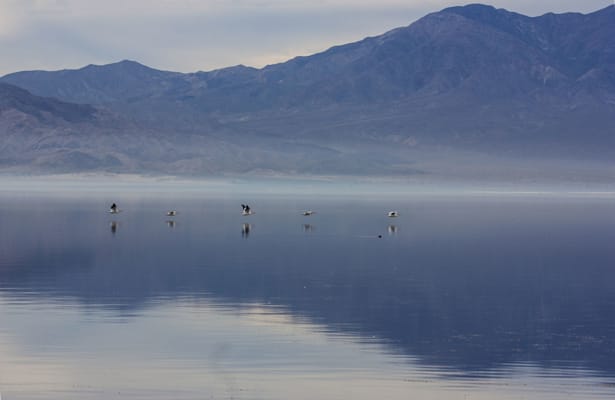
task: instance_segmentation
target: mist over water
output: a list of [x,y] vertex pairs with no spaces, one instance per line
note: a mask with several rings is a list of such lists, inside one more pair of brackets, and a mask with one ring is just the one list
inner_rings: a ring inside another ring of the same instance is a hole
[[[615,303],[615,202],[605,188],[589,192],[545,190],[469,190],[454,196],[455,190],[395,192],[395,185],[381,184],[370,194],[357,186],[307,182],[288,192],[285,184],[242,183],[215,182],[197,187],[190,182],[119,188],[77,186],[57,192],[5,190],[0,199],[0,390],[4,399],[201,398],[406,398],[410,396],[438,398],[611,398],[615,392],[615,322],[611,319]],[[241,203],[248,203],[255,215],[241,216]],[[115,201],[123,212],[110,215],[108,206]],[[386,217],[390,210],[399,211],[399,218]],[[167,210],[178,210],[178,216],[166,217]],[[304,210],[316,211],[312,216],[301,215]]]

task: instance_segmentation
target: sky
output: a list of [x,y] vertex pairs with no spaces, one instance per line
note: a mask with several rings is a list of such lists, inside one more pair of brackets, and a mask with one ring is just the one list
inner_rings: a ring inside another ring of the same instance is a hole
[[[257,67],[285,61],[295,56],[315,54],[332,46],[356,41],[368,36],[375,36],[397,27],[408,25],[424,15],[450,6],[467,4],[461,1],[439,0],[167,0],[0,0],[0,75],[18,71],[38,69],[51,70],[79,68],[89,64],[106,64],[126,59],[134,60],[157,69],[185,72],[204,71],[240,64]],[[614,0],[492,0],[486,4],[532,16],[541,15],[548,12],[592,12],[612,4]]]

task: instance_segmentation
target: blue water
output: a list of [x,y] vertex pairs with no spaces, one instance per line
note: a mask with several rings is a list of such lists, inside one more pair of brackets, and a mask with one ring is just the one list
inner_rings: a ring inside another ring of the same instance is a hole
[[[14,194],[0,196],[0,390],[3,399],[374,399],[432,398],[436,399],[613,398],[615,390],[615,201],[608,199],[519,196],[398,196],[394,198],[262,196],[250,199],[227,196],[189,198],[133,194],[100,199]],[[248,202],[256,214],[242,217],[240,204]],[[106,211],[112,200],[124,211],[114,216]],[[399,218],[387,218],[388,210],[399,210]],[[169,209],[179,210],[176,217],[164,216]],[[317,212],[310,217],[300,215],[307,208]]]

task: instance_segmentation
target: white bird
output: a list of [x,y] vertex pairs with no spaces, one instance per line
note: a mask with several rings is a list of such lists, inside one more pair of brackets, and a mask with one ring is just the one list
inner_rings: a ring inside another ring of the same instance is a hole
[[389,211],[388,213],[388,217],[398,217],[399,215],[398,211]]
[[308,210],[306,211],[304,211],[303,214],[305,216],[310,216],[314,214],[315,212],[316,211]]
[[177,211],[175,210],[171,210],[167,212],[166,215],[169,216],[175,216],[177,215]]
[[245,205],[243,204],[241,205],[243,210],[242,213],[242,215],[246,216],[254,214],[253,213],[249,205]]

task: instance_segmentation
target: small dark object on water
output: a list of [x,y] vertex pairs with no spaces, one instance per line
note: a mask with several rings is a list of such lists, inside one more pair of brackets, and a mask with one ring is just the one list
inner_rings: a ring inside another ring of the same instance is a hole
[[378,238],[382,238],[382,235],[378,235]]

